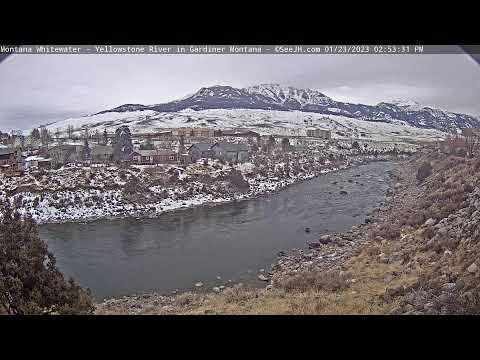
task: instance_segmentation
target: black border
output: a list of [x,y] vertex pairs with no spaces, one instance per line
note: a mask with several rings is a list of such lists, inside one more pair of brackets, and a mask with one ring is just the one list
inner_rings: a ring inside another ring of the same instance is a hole
[[[2,17],[0,28],[0,43],[11,45],[34,44],[278,44],[406,44],[453,44],[466,45],[480,43],[480,33],[475,11],[460,15],[449,6],[449,16],[435,14],[433,7],[425,14],[403,3],[397,3],[385,14],[357,12],[353,15],[345,15],[345,9],[333,11],[321,2],[319,10],[291,3],[288,8],[277,3],[275,7],[283,7],[282,12],[258,12],[256,8],[242,12],[235,8],[225,15],[197,13],[193,16],[167,10],[141,10],[131,3],[124,16],[109,11],[101,13],[97,8],[88,8],[86,13],[63,15],[49,13],[48,18],[37,12],[27,17],[23,12]],[[364,346],[378,353],[382,341],[391,346],[385,357],[403,347],[422,342],[446,351],[449,346],[457,347],[477,334],[476,329],[470,329],[467,324],[477,324],[475,316],[300,316],[144,316],[46,317],[32,316],[18,317],[0,316],[0,342],[10,344],[10,338],[26,342],[26,337],[45,337],[51,346],[63,341],[67,344],[82,342],[86,345],[94,338],[111,346],[112,352],[115,348],[122,350],[127,344],[136,346],[139,350],[151,341],[160,353],[164,343],[179,340],[182,344],[176,349],[182,352],[187,348],[196,349],[190,342],[192,338],[202,339],[204,347],[214,352],[223,342],[230,347],[228,357],[250,344],[273,350],[283,350],[294,344],[300,348],[311,348],[319,357],[332,348],[340,354],[352,346],[352,339],[362,341]],[[455,345],[456,337],[460,342]]]
[[326,2],[317,3],[318,7],[310,6],[306,3],[292,3],[286,7],[277,2],[274,6],[257,2],[253,8],[243,4],[223,4],[215,9],[205,8],[206,4],[178,4],[179,9],[171,9],[172,4],[152,3],[147,7],[131,3],[127,7],[96,4],[95,8],[76,8],[66,14],[53,9],[36,9],[29,13],[25,11],[2,17],[0,23],[0,43],[9,45],[36,44],[51,45],[70,44],[74,45],[91,44],[188,44],[192,45],[209,44],[225,45],[230,44],[376,44],[470,45],[480,43],[477,11],[459,8],[449,5],[444,14],[438,12],[440,6],[430,6],[423,8],[418,1],[414,7],[406,3],[395,3],[388,9],[380,4],[370,7],[364,3],[359,4],[346,3],[330,4]]

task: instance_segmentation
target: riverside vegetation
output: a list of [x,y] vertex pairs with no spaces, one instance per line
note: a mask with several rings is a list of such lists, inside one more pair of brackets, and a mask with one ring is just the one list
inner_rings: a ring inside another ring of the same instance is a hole
[[[401,161],[394,171],[395,183],[382,206],[372,213],[365,223],[346,232],[324,235],[306,248],[278,254],[278,261],[258,278],[267,283],[265,288],[250,288],[240,284],[210,289],[199,287],[197,291],[170,296],[153,293],[107,300],[95,305],[95,314],[475,314],[480,313],[480,265],[478,261],[480,253],[480,160],[440,154],[436,149],[424,148],[408,159]],[[3,311],[9,313],[91,313],[93,309],[89,294],[72,281],[66,282],[56,268],[54,259],[39,239],[34,225],[29,218],[24,220],[6,205],[3,214],[0,233],[2,261],[0,288]]]
[[118,314],[122,313],[141,314],[475,314],[480,313],[480,265],[478,261],[480,253],[480,160],[444,155],[431,148],[425,148],[409,159],[399,163],[394,172],[395,184],[384,203],[361,225],[355,226],[348,232],[325,235],[304,249],[295,249],[288,253],[280,253],[276,264],[261,277],[269,282],[263,289],[245,287],[241,284],[209,290],[192,291],[173,296],[166,296],[155,293],[107,300],[97,305],[96,314]]

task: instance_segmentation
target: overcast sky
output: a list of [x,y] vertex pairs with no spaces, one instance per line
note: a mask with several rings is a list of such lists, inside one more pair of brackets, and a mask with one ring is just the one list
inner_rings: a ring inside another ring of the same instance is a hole
[[196,91],[201,87],[216,85],[229,85],[235,87],[243,87],[264,83],[277,83],[298,87],[318,89],[336,100],[368,104],[373,104],[395,98],[412,99],[424,104],[447,110],[475,115],[480,115],[480,67],[467,55],[443,55],[12,55],[0,63],[0,130],[27,129],[40,124],[91,114],[127,103],[155,104],[174,100]]

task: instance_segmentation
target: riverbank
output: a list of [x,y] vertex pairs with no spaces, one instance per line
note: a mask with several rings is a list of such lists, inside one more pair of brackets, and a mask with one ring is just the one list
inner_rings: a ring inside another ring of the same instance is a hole
[[67,167],[56,170],[30,172],[23,177],[1,179],[0,198],[7,198],[23,215],[28,214],[39,224],[75,222],[89,222],[102,219],[143,218],[155,218],[165,213],[202,206],[212,206],[237,201],[252,199],[279,191],[289,186],[330,172],[373,161],[392,160],[410,154],[413,149],[408,147],[399,152],[390,145],[375,151],[358,149],[313,149],[295,153],[257,154],[247,163],[239,164],[223,164],[216,160],[211,160],[183,167],[173,165],[155,166],[131,166],[127,168],[120,168],[113,166]]
[[[398,164],[394,170],[395,184],[386,201],[363,225],[353,227],[350,231],[322,236],[308,247],[281,254],[271,272],[263,275],[266,287],[262,289],[249,288],[239,284],[221,289],[201,290],[170,296],[152,294],[108,300],[97,305],[96,314],[441,314],[478,313],[480,309],[480,265],[477,260],[480,254],[480,184],[479,179],[480,161],[453,157],[448,157],[426,150]],[[419,183],[416,176],[422,162],[428,162],[433,166],[432,174]]]
[[91,289],[96,299],[101,299],[153,291],[169,294],[173,291],[186,291],[195,287],[196,283],[203,282],[202,288],[210,289],[242,282],[246,284],[264,286],[265,282],[257,278],[261,273],[267,277],[278,252],[301,247],[327,233],[345,231],[354,225],[362,223],[383,200],[389,187],[392,162],[379,161],[325,174],[296,184],[268,196],[210,207],[198,207],[188,210],[168,213],[153,219],[126,219],[104,220],[88,223],[47,224],[40,226],[40,235],[56,257],[59,268],[67,276],[73,276],[82,285]]

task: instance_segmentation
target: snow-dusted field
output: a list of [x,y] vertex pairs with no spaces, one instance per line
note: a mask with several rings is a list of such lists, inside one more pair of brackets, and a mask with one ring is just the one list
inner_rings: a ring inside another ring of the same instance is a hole
[[70,124],[78,133],[84,126],[94,131],[98,129],[101,133],[106,127],[108,132],[114,132],[120,125],[128,125],[133,133],[145,133],[180,127],[205,127],[219,129],[242,127],[249,128],[262,134],[274,134],[300,136],[305,135],[306,127],[318,127],[332,130],[332,138],[362,138],[377,141],[392,141],[435,140],[439,138],[444,138],[446,134],[437,130],[416,128],[398,120],[394,120],[390,123],[366,121],[340,116],[294,111],[253,110],[249,109],[215,109],[198,111],[188,109],[178,112],[165,112],[159,113],[151,110],[131,112],[112,112],[76,118],[71,118],[49,125],[48,129],[52,132],[59,130],[65,132]]

